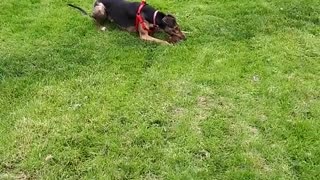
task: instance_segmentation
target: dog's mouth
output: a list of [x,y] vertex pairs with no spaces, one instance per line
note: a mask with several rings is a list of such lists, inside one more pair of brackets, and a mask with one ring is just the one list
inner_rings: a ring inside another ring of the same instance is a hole
[[170,36],[173,36],[177,37],[182,40],[185,40],[186,38],[185,34],[182,32],[178,26],[177,26],[173,28],[169,28],[165,30]]
[[177,32],[179,33],[175,32],[174,33],[170,33],[170,36],[173,36],[179,38],[181,40],[185,40],[186,38],[185,34],[182,32]]
[[177,33],[174,33],[173,36],[177,36],[178,37],[182,40],[185,40],[186,38],[185,34],[181,32]]

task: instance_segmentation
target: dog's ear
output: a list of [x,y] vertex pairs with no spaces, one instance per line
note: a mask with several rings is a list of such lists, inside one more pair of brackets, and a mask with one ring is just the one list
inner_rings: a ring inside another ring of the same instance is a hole
[[165,16],[162,20],[166,25],[172,28],[176,26],[177,25],[175,17],[169,14]]

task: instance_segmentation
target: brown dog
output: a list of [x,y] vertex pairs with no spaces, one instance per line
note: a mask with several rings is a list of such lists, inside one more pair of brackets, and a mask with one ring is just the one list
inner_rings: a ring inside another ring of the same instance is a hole
[[[124,29],[130,32],[138,32],[141,39],[145,40],[159,43],[164,44],[170,44],[166,41],[162,40],[152,37],[153,33],[157,31],[163,31],[171,37],[169,42],[174,43],[178,41],[183,40],[186,38],[184,33],[180,29],[179,25],[178,25],[174,16],[155,10],[153,7],[143,2],[129,2],[125,0],[97,0],[94,4],[93,13],[91,16],[96,22],[99,26],[102,31],[106,30],[104,23],[108,20],[115,23]],[[89,15],[82,8],[69,4],[69,6],[76,8],[86,15]]]

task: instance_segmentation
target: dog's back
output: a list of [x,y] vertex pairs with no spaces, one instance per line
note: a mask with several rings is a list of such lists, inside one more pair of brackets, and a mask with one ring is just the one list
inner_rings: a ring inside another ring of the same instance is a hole
[[108,14],[108,17],[114,21],[114,22],[122,27],[126,28],[135,25],[135,22],[136,12],[140,4],[140,2],[130,2],[123,0],[99,0],[97,1],[103,3],[105,7]]

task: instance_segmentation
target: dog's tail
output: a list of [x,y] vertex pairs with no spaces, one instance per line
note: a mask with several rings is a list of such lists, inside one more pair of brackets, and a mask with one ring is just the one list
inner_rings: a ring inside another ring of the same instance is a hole
[[66,4],[71,7],[79,10],[83,15],[90,16],[85,10],[77,6],[70,4]]

